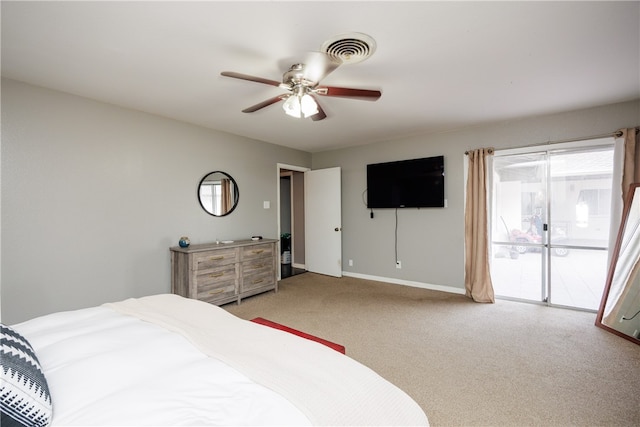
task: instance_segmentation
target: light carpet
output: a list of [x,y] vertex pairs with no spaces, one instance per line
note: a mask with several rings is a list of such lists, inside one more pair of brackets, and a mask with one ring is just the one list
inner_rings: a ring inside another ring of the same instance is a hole
[[594,326],[595,314],[591,313],[502,300],[492,304],[478,304],[461,295],[347,277],[337,278],[305,272],[280,281],[278,293],[271,292],[244,299],[240,305],[228,304],[223,308],[244,319],[263,317],[345,345],[347,355],[368,366],[412,396],[424,410],[432,426],[640,426],[640,347]]

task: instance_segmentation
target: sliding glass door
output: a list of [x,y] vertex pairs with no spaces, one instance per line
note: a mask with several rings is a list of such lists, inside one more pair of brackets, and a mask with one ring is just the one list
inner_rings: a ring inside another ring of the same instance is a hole
[[565,256],[551,258],[549,273],[550,279],[550,301],[554,304],[597,310],[606,280],[611,206],[613,159],[613,146],[596,149],[551,152],[550,174],[551,178],[550,195],[552,218],[549,237],[550,241],[551,255],[557,255],[560,249]]
[[608,250],[613,162],[613,140],[606,140],[586,147],[562,146],[541,150],[515,150],[496,152],[493,162],[492,219],[492,260],[491,271],[495,294],[500,297],[594,310],[598,308],[606,277]]
[[546,245],[542,214],[546,214],[547,198],[547,157],[545,153],[530,153],[499,156],[497,152],[493,161],[493,196],[492,235],[493,247],[491,271],[495,295],[504,297],[534,301],[543,301],[546,297],[545,265],[546,259],[544,255]]

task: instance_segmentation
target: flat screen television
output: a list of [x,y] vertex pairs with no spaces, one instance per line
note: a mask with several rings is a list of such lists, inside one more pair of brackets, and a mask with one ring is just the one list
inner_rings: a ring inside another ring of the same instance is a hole
[[367,207],[371,209],[376,208],[411,208],[434,207],[444,207],[444,156],[433,157],[372,164],[367,164]]

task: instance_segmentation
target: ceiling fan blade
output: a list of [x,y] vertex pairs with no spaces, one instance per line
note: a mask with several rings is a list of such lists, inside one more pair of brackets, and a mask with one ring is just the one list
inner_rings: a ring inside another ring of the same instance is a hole
[[224,71],[220,73],[223,76],[246,80],[266,84],[274,86],[279,86],[282,82],[277,81],[249,75],[233,72],[228,71]]
[[328,75],[341,65],[342,61],[338,58],[321,52],[309,52],[306,57],[303,78],[312,82],[317,83]]
[[313,121],[317,121],[325,119],[327,117],[326,114],[322,108],[320,104],[315,97],[313,97],[316,102],[317,106],[318,112],[313,115],[310,117]]
[[289,97],[289,95],[287,94],[282,94],[264,101],[262,102],[242,110],[242,112],[247,113],[251,113],[268,106],[285,99]]
[[313,91],[318,95],[337,97],[347,97],[373,101],[377,100],[381,96],[381,92],[377,90],[358,89],[324,86],[318,87]]

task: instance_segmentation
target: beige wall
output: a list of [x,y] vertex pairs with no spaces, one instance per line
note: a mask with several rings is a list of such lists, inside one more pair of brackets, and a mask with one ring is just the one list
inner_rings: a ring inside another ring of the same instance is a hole
[[[277,238],[277,163],[310,166],[311,154],[203,128],[9,80],[2,80],[2,156],[1,160],[2,234],[1,287],[2,321],[13,323],[46,313],[84,307],[126,298],[170,291],[170,269],[169,246],[176,246],[180,236],[187,235],[195,243],[224,239],[238,239],[258,235]],[[202,176],[214,170],[222,170],[233,176],[239,187],[239,206],[230,216],[213,218],[202,210],[196,198],[196,187]],[[271,201],[271,209],[262,209],[265,199]]]
[[[484,147],[509,148],[526,146],[543,142],[596,135],[612,132],[620,128],[640,125],[640,99],[636,101],[565,113],[531,118],[463,129],[446,133],[413,136],[377,144],[313,154],[313,169],[340,166],[342,170],[343,269],[346,275],[363,276],[462,293],[464,287],[464,167],[464,152],[469,149]],[[366,188],[366,164],[431,156],[445,155],[445,196],[448,208],[412,209],[398,210],[398,259],[402,261],[402,270],[395,269],[395,210],[374,210],[374,219],[371,219],[362,196]],[[354,264],[351,268],[347,261],[351,259]]]
[[[8,80],[2,80],[1,226],[1,289],[2,321],[13,323],[51,312],[85,307],[119,299],[170,291],[169,247],[177,244],[179,236],[188,235],[194,243],[259,235],[277,238],[277,164],[342,168],[343,269],[346,273],[461,292],[463,288],[463,256],[464,150],[492,145],[497,148],[518,147],[547,141],[600,134],[640,124],[640,101],[508,122],[431,135],[419,135],[372,145],[311,154],[174,121]],[[366,185],[366,164],[371,163],[437,155],[445,155],[447,209],[402,209],[398,216],[398,256],[404,268],[395,269],[394,240],[395,218],[393,210],[376,210],[372,220],[362,198]],[[234,176],[240,188],[239,206],[229,217],[213,218],[202,211],[196,199],[196,186],[203,175],[218,168]],[[271,200],[271,210],[262,209],[264,200]]]

